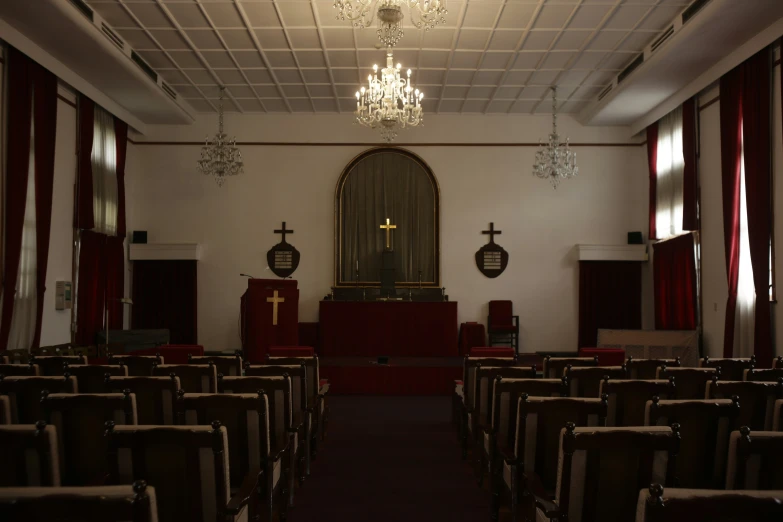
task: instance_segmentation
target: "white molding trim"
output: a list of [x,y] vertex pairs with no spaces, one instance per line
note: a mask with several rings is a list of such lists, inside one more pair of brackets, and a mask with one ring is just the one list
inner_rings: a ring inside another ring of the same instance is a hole
[[199,260],[201,252],[200,244],[192,243],[161,243],[157,244],[131,244],[129,250],[129,258],[131,261],[142,260]]
[[644,262],[649,260],[646,245],[576,245],[579,261],[631,261]]

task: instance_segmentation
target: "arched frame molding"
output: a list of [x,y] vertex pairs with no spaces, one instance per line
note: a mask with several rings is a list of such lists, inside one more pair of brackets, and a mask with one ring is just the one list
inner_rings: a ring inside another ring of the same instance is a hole
[[[337,182],[335,194],[334,233],[334,287],[354,287],[357,283],[350,281],[342,281],[341,277],[342,255],[342,197],[345,184],[351,172],[359,162],[373,155],[384,153],[392,153],[401,155],[418,164],[427,175],[433,189],[434,235],[434,251],[435,261],[433,281],[422,282],[422,287],[434,288],[441,287],[440,230],[440,189],[438,181],[429,165],[418,155],[406,149],[398,147],[374,147],[359,154],[350,161],[343,170]],[[397,287],[418,287],[418,281],[396,282]],[[358,283],[367,287],[380,287],[380,281],[367,281]]]

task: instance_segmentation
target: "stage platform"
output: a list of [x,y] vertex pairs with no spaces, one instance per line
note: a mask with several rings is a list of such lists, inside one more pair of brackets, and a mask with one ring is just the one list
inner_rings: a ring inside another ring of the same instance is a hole
[[[379,364],[378,359],[369,357],[320,357],[320,377],[330,381],[330,394],[343,395],[449,395],[453,393],[455,380],[462,379],[464,357],[389,357],[387,364]],[[520,354],[520,365],[525,366],[536,364],[540,370],[541,358],[532,352],[531,354]]]

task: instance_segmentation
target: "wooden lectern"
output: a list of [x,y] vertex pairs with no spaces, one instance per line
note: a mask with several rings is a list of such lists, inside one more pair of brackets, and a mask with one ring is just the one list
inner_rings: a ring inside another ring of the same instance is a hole
[[285,279],[279,280],[257,279],[248,279],[248,288],[241,299],[241,327],[244,355],[247,361],[254,363],[263,363],[270,346],[298,346],[298,305],[299,293],[296,280]]

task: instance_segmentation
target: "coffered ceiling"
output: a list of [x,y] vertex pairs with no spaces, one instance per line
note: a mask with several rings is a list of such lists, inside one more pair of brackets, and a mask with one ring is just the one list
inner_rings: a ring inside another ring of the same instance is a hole
[[[226,110],[245,112],[347,112],[355,109],[354,95],[375,64],[385,63],[384,49],[377,50],[375,28],[357,29],[338,19],[331,1],[307,0],[86,0],[196,111],[215,111],[220,84],[227,86]],[[405,35],[395,50],[395,61],[413,70],[413,83],[425,93],[424,111],[447,113],[551,113],[550,85],[557,85],[563,112],[580,112],[689,4],[688,0],[449,0],[446,24],[425,33],[406,23]]]

